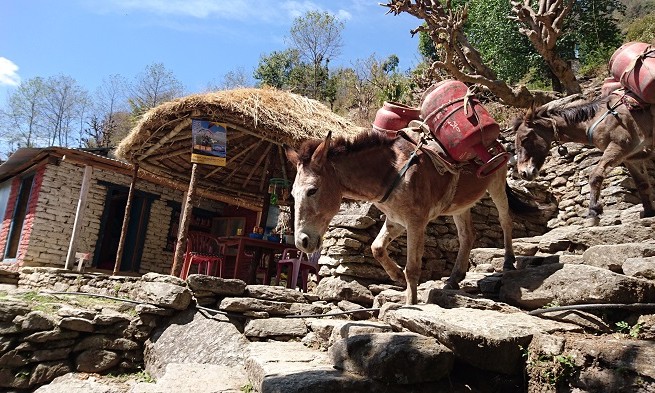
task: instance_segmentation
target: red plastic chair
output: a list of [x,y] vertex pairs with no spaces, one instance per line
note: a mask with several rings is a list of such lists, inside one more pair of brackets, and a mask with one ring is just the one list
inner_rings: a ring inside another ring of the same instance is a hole
[[308,278],[310,271],[317,275],[317,281],[320,282],[321,277],[317,274],[320,269],[318,262],[320,255],[320,251],[310,254],[308,258],[301,258],[300,266],[301,284],[301,288],[303,292],[307,292]]
[[277,265],[277,282],[279,283],[283,265],[288,267],[287,287],[290,288],[295,289],[298,283],[298,278],[300,273],[302,291],[307,292],[308,275],[311,271],[318,276],[319,267],[318,260],[320,257],[320,252],[316,252],[312,254],[308,258],[307,254],[296,249],[285,249]]
[[301,259],[304,254],[300,250],[293,248],[287,248],[283,250],[281,257],[278,261],[277,266],[277,276],[276,282],[279,283],[280,281],[282,271],[282,267],[287,266],[288,270],[286,283],[287,288],[296,288],[297,282],[298,274],[300,270]]
[[216,275],[218,268],[218,276],[222,276],[224,261],[224,257],[225,245],[219,242],[217,238],[209,234],[198,232],[193,232],[188,235],[186,251],[180,278],[184,280],[188,277],[192,265],[197,265],[197,270],[199,274]]

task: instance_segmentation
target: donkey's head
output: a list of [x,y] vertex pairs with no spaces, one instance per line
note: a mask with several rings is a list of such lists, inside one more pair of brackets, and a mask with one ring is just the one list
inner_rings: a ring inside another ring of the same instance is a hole
[[536,112],[532,109],[529,109],[523,118],[515,119],[513,126],[513,130],[515,133],[515,145],[517,157],[517,171],[522,178],[529,180],[533,180],[538,174],[545,161],[550,149],[550,144],[553,139],[553,126],[550,120],[540,116],[540,113]]
[[334,168],[328,157],[332,134],[328,133],[327,137],[322,141],[309,141],[304,143],[299,152],[289,147],[286,148],[286,155],[290,162],[296,166],[297,172],[293,186],[292,193],[295,205],[295,237],[296,247],[307,253],[312,253],[320,249],[323,235],[327,230],[329,223],[339,210],[342,197],[342,188]]

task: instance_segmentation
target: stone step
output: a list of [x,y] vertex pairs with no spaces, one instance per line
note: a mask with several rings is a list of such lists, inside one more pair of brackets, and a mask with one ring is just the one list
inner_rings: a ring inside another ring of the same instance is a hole
[[154,383],[149,383],[141,382],[132,387],[129,393],[149,393],[172,392],[199,393],[213,393],[217,392],[226,393],[241,393],[250,385],[244,371],[241,367],[235,367],[212,364],[205,364],[191,363],[181,364],[171,363],[166,366],[165,374]]

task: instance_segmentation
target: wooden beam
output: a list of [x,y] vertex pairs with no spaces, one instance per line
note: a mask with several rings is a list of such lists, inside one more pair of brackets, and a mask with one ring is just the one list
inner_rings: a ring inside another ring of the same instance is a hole
[[[156,174],[159,173],[165,173],[166,169],[142,161],[139,166],[150,172],[146,172],[142,175],[140,171],[140,177],[157,184],[163,185],[177,190],[182,191],[187,187],[184,184],[176,180],[169,178],[165,178]],[[257,211],[261,211],[263,206],[234,197],[232,197],[214,192],[210,192],[202,189],[197,189],[197,195],[203,198],[225,203],[236,206],[243,207],[250,210]]]
[[283,143],[282,141],[269,138],[264,136],[259,133],[251,131],[243,127],[237,125],[233,125],[233,129],[234,128],[239,131],[257,138],[258,139],[262,140],[278,145],[282,145]]
[[144,159],[147,157],[160,147],[170,139],[179,133],[185,128],[190,126],[192,121],[189,117],[180,121],[181,122],[167,134],[160,138],[158,142],[154,144],[143,153],[142,153],[138,159],[139,161]]
[[68,269],[74,265],[75,255],[77,251],[77,246],[79,235],[85,214],[86,204],[90,183],[93,172],[93,167],[87,164],[84,169],[84,174],[82,180],[80,194],[74,221],[72,235],[70,240],[68,252],[65,264],[65,269]]
[[[243,149],[238,153],[232,157],[228,157],[228,159],[226,163],[226,166],[222,167],[218,167],[212,171],[208,174],[204,176],[205,179],[209,177],[215,173],[223,169],[224,169],[230,164],[243,155],[249,153],[254,147],[255,149],[262,143],[261,139],[258,143],[252,144],[246,148]],[[248,156],[247,155],[246,159],[250,157]]]
[[134,165],[133,169],[133,173],[128,194],[122,225],[114,267],[112,275],[117,275],[120,270],[122,259],[122,255],[124,250],[127,233],[131,211],[133,197],[138,177],[138,165]]
[[262,155],[260,157],[250,171],[247,177],[243,183],[243,186],[245,189],[252,176],[257,169],[260,165],[263,160],[267,158],[268,154],[272,148],[274,144],[269,144]]
[[197,177],[197,163],[193,163],[191,173],[188,189],[182,208],[182,214],[180,220],[174,258],[170,274],[179,278],[181,270],[185,266],[181,266],[185,256],[189,225],[191,220],[194,194],[195,194]]
[[260,181],[259,188],[259,192],[263,193],[265,185],[266,179],[266,175],[268,171],[268,168],[272,160],[270,156],[268,156],[262,170],[262,175]]
[[280,145],[278,145],[278,152],[280,160],[281,168],[283,174],[283,178],[288,181],[289,181],[288,176],[286,169],[286,160],[285,162],[286,155],[283,150],[283,147]]
[[[140,167],[138,173],[139,178],[148,182],[175,190],[184,192],[189,186],[168,176],[164,177],[161,173],[171,173],[170,169],[164,168],[145,161],[139,163]],[[203,189],[197,189],[197,196],[211,200],[221,202],[255,211],[262,211],[262,205],[251,200],[247,201],[236,197],[221,194],[216,192]],[[127,175],[131,175],[133,169],[133,165],[128,163],[112,160],[110,164],[97,161],[93,163],[94,168]],[[84,166],[88,164],[88,160],[81,160],[72,156],[66,155],[61,160],[80,166]]]
[[[241,162],[246,162],[253,154],[261,144],[264,141],[260,140],[255,144],[254,148],[249,149],[248,155],[247,153]],[[229,181],[232,176],[240,169],[238,165],[231,173],[227,175],[224,181],[226,182]]]

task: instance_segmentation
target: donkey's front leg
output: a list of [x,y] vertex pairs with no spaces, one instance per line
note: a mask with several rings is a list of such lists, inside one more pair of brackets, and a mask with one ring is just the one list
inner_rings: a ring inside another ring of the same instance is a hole
[[418,303],[417,288],[420,276],[422,265],[422,259],[424,251],[425,233],[425,229],[428,223],[422,223],[416,225],[410,226],[407,231],[407,263],[405,269],[405,276],[407,281],[406,298],[406,304],[411,305]]
[[380,263],[392,280],[402,284],[405,282],[405,278],[402,268],[393,260],[389,257],[387,249],[388,245],[392,241],[405,231],[404,227],[397,223],[391,221],[387,218],[371,246],[372,253],[375,259]]
[[464,278],[468,269],[470,252],[473,246],[475,238],[475,230],[473,226],[470,209],[467,209],[466,211],[458,215],[454,215],[453,218],[458,232],[459,248],[455,264],[450,276],[447,280],[444,289],[459,289],[458,283]]

